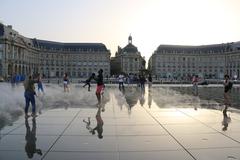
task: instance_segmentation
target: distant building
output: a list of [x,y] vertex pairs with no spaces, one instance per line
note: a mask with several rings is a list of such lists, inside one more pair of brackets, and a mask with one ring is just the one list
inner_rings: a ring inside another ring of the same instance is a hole
[[158,77],[165,78],[180,78],[189,77],[193,75],[198,75],[205,78],[223,78],[224,74],[228,74],[232,77],[238,77],[239,79],[240,73],[240,41],[235,43],[231,43],[211,45],[197,46],[187,46],[165,45],[160,45],[150,58],[148,63],[149,70],[151,70],[152,74]]
[[104,76],[110,75],[110,52],[103,43],[65,43],[48,41],[44,40],[34,39],[27,38],[19,34],[19,33],[12,29],[12,26],[6,26],[0,23],[0,76],[8,77],[14,74],[18,74],[25,75],[36,73],[40,73],[48,77],[62,77],[65,72],[69,74],[69,76],[74,78],[79,77],[85,77],[89,76],[93,72],[97,72],[101,67],[104,71]]
[[118,50],[115,55],[116,56],[111,59],[111,74],[117,74],[121,73],[130,74],[138,74],[143,70],[145,70],[145,60],[141,55],[141,54],[138,50],[132,43],[132,36],[129,36],[128,39],[128,43],[124,48],[118,47]]

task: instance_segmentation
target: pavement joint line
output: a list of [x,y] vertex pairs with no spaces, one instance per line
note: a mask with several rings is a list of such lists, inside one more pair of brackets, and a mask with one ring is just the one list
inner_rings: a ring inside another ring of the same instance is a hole
[[240,141],[236,140],[233,138],[221,132],[214,128],[203,122],[188,114],[184,112],[180,111],[181,112],[195,120],[196,120],[207,127],[211,129],[216,131],[218,133],[234,141],[238,143],[240,143]]
[[49,148],[46,153],[45,153],[41,159],[42,160],[43,160],[53,147],[57,142],[63,135],[64,133],[69,127],[76,118],[81,111],[80,109],[78,112],[73,118],[62,132],[56,139],[53,143]]
[[170,133],[171,132],[167,130],[154,116],[145,108],[144,108],[147,113],[162,127],[176,142],[191,156],[194,160],[198,160],[190,153],[191,152],[186,149],[188,148],[185,148],[174,136]]
[[23,126],[25,124],[23,123],[21,124],[15,128],[6,133],[2,134],[1,139],[0,137],[0,142],[5,136],[10,135],[12,135],[10,133]]

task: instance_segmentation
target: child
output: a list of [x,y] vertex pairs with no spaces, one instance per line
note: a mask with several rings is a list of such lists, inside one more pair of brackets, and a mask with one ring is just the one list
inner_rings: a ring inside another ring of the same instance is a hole
[[93,78],[95,77],[95,73],[91,73],[93,74],[85,81],[84,87],[83,85],[84,88],[87,84],[88,86],[88,91],[90,91],[91,85],[90,83]]
[[65,73],[64,76],[63,80],[64,86],[64,92],[69,92],[69,88],[68,84],[69,86],[69,81],[67,73]]
[[40,94],[40,90],[44,95],[43,83],[42,85],[42,79],[40,75],[39,74],[38,81],[38,91]]

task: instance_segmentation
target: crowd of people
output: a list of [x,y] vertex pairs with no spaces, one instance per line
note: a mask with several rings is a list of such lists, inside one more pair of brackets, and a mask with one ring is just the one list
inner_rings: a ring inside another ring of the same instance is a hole
[[[24,85],[25,108],[24,113],[25,111],[26,142],[25,150],[29,158],[32,158],[34,154],[42,155],[42,151],[36,147],[36,116],[37,118],[36,109],[36,105],[35,96],[42,94],[44,95],[45,93],[42,76],[39,74],[33,76],[31,75],[25,78]],[[104,93],[105,83],[104,85],[103,70],[99,69],[96,76],[95,72],[91,74],[89,78],[87,78],[83,86],[83,87],[88,86],[88,91],[91,91],[91,85],[92,81],[96,81],[96,89],[95,94],[98,102],[97,107],[97,112],[95,117],[97,122],[95,127],[91,127],[91,119],[89,116],[87,120],[84,119],[83,122],[86,123],[86,127],[90,134],[95,135],[97,132],[97,137],[102,140],[103,136],[103,127],[104,123],[101,115],[105,110],[102,104],[102,98]],[[224,78],[224,84],[223,82],[224,88],[223,94],[224,100],[224,107],[222,112],[223,118],[222,124],[223,126],[222,130],[225,131],[228,129],[228,125],[231,121],[230,115],[227,112],[229,107],[231,106],[230,93],[234,83],[230,81],[229,75],[225,75]],[[151,88],[153,81],[151,74],[147,75],[141,74],[134,80],[139,88],[144,91],[145,87],[145,83],[148,82],[149,88]],[[125,85],[132,84],[128,77],[123,74],[119,74],[117,78],[119,90],[123,92],[125,89]],[[192,85],[193,95],[197,97],[198,95],[198,89],[199,79],[198,75],[192,76]],[[67,93],[70,92],[70,82],[69,77],[66,72],[63,77],[63,91]],[[33,117],[32,122],[32,129],[31,129],[27,119],[31,116]],[[28,114],[30,103],[32,107],[32,111],[31,115]],[[35,85],[36,84],[38,92],[36,94]],[[150,98],[151,92],[150,90],[148,92]],[[151,105],[151,101],[149,101],[149,108]],[[16,83],[16,81],[13,82]]]
[[[37,118],[36,109],[36,103],[35,96],[37,96],[41,94],[44,95],[45,93],[42,77],[40,74],[36,74],[33,76],[31,75],[27,77],[23,77],[25,78],[24,85],[25,90],[24,94],[25,100],[25,107],[24,111],[25,113],[25,117],[27,118],[31,116],[35,118],[36,116]],[[144,90],[145,88],[145,83],[148,82],[149,87],[151,87],[153,82],[153,79],[151,74],[145,75],[147,74],[140,74],[137,76],[132,77],[123,73],[121,73],[115,78],[118,82],[118,86],[120,91],[124,91],[125,89],[125,85],[136,84],[140,88]],[[96,89],[95,93],[98,104],[98,108],[100,111],[101,106],[101,102],[105,87],[103,75],[103,70],[101,69],[96,73],[98,74],[92,73],[86,80],[83,86],[84,87],[88,86],[87,87],[87,91],[91,91],[91,83],[94,82],[96,83]],[[230,80],[230,79],[229,75],[225,75],[224,78],[224,88],[223,95],[224,101],[223,116],[225,120],[223,120],[223,124],[224,126],[223,130],[226,130],[226,122],[229,122],[230,118],[230,117],[227,113],[228,109],[231,105],[230,94],[233,84]],[[200,79],[198,75],[192,76],[193,94],[196,97],[198,97],[198,87]],[[70,92],[70,82],[69,77],[67,73],[65,73],[63,77],[63,91],[67,93]],[[11,83],[13,84],[17,82],[22,80],[21,77],[20,77],[16,75],[12,78]],[[101,113],[99,110],[97,113],[98,120],[101,119]],[[31,104],[31,115],[28,114],[28,112],[30,104]],[[37,92],[36,94],[35,87],[35,83],[37,87]],[[102,111],[104,111],[104,108],[102,108]]]

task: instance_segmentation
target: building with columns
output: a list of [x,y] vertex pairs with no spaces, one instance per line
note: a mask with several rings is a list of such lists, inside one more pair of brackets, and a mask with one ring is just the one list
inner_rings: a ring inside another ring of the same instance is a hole
[[140,52],[138,51],[137,47],[132,44],[132,38],[131,34],[128,38],[128,44],[123,48],[122,48],[118,46],[118,49],[115,55],[115,57],[112,57],[111,62],[111,67],[112,73],[110,74],[117,74],[121,73],[130,74],[138,74],[142,71],[145,70],[145,61],[144,57],[142,57]]
[[240,73],[240,42],[233,43],[219,44],[214,45],[192,46],[188,46],[166,45],[160,45],[152,55],[149,60],[148,66],[153,75],[162,78],[184,78],[189,77],[194,75],[198,75],[204,78],[218,78],[223,79],[224,74],[228,74],[232,77],[238,77],[239,79]]
[[81,77],[88,77],[91,73],[96,72],[101,68],[104,70],[104,76],[110,75],[110,52],[103,43],[67,43],[48,41],[44,40],[34,39],[27,38],[21,35],[16,31],[12,29],[12,26],[6,26],[0,23],[0,76],[4,77],[8,77],[14,75],[14,74],[27,75],[35,73],[39,73],[44,75],[47,77],[62,77],[64,73],[68,73],[70,77],[76,78]]

